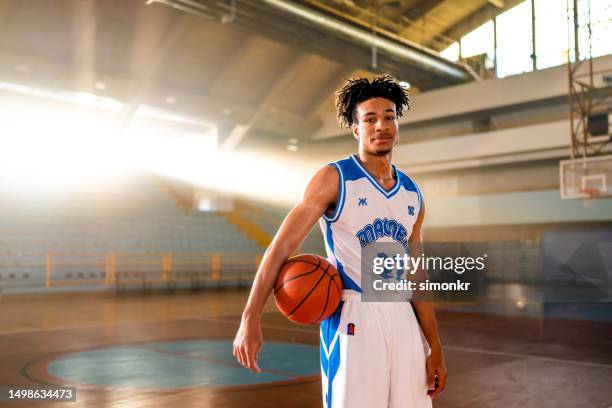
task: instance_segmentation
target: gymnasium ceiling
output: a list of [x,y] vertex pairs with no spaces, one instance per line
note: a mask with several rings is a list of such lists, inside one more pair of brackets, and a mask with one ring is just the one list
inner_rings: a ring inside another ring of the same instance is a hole
[[[293,137],[306,141],[320,125],[319,116],[333,111],[332,94],[344,78],[386,71],[411,84],[413,93],[473,80],[464,68],[441,59],[436,53],[478,25],[518,3],[512,0],[186,0],[0,0],[0,80],[52,89],[78,90],[115,98],[128,104],[127,116],[140,104],[151,105],[199,117],[219,123],[224,138],[231,134],[234,140],[247,145]],[[371,43],[373,35],[378,42],[374,57]]]

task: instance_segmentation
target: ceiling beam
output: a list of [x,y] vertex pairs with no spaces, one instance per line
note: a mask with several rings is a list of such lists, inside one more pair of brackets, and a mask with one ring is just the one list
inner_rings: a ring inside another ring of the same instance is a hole
[[78,1],[76,2],[71,2],[72,19],[74,36],[73,35],[74,52],[72,62],[72,67],[77,73],[74,77],[77,86],[93,86],[94,82],[96,68],[95,64],[96,60],[95,51],[96,50],[95,37],[98,25],[95,9],[95,3],[86,1]]
[[164,62],[174,47],[181,43],[186,35],[190,32],[195,23],[195,18],[188,15],[182,15],[180,21],[174,25],[170,32],[162,39],[161,44],[155,46],[156,50],[151,58],[148,62],[147,69],[140,73],[139,78],[139,83],[147,83],[152,81],[161,71]]
[[8,14],[9,9],[12,8],[13,4],[13,0],[7,0],[3,1],[0,1],[0,27],[4,27],[4,22]]
[[259,0],[263,4],[274,9],[283,11],[294,18],[300,18],[304,24],[310,24],[318,30],[324,31],[338,37],[350,39],[351,42],[362,47],[376,47],[379,51],[408,64],[418,66],[435,72],[439,75],[458,82],[466,80],[467,76],[463,69],[458,68],[455,64],[441,58],[418,44],[406,44],[406,41],[400,43],[385,36],[376,36],[370,30],[366,31],[352,24],[349,24],[297,3],[278,0]]
[[258,105],[257,113],[251,122],[254,122],[265,112],[271,107],[273,106],[276,98],[296,76],[307,64],[311,56],[309,53],[303,53],[303,52],[296,55],[294,54],[288,59],[293,62],[288,63],[281,77],[276,81],[272,87],[261,100]]
[[184,0],[185,5],[178,2],[174,0],[147,0],[146,3],[147,6],[155,3],[159,3],[173,8],[180,11],[186,12],[192,15],[207,19],[213,19],[213,17],[207,13],[209,8],[204,5],[190,0]]
[[499,8],[502,9],[505,7],[504,0],[488,0],[489,2],[490,3]]
[[519,4],[525,0],[505,0],[503,3],[503,8],[499,8],[489,2],[475,12],[461,20],[461,21],[446,30],[443,35],[447,37],[459,39],[464,35],[507,10]]
[[446,0],[420,0],[415,4],[410,6],[403,10],[403,14],[409,19],[412,20],[412,25],[418,22],[423,18],[434,8]]
[[[174,95],[180,102],[180,109],[172,108],[178,112],[190,116],[199,117],[209,121],[214,121],[231,124],[248,124],[254,126],[253,120],[258,114],[258,107],[232,98],[227,98],[216,96],[209,96],[180,87],[163,86],[159,83],[151,82],[136,82],[132,77],[107,75],[97,78],[107,85],[105,91],[95,91],[96,94],[114,99],[125,104],[135,100],[134,92],[138,92],[137,99],[139,103],[159,107],[169,106],[166,101],[167,95]],[[10,82],[31,87],[35,89],[40,89],[92,93],[91,86],[87,84],[77,84],[72,79],[75,74],[74,68],[71,66],[35,57],[14,53],[0,49],[0,81]],[[278,110],[277,116],[287,118],[287,122],[298,127],[311,120],[300,113],[288,111],[282,107],[274,107]],[[32,69],[32,74],[26,74],[16,71],[14,66],[21,65],[26,65]],[[227,115],[224,111],[231,111],[231,115]],[[257,125],[252,129],[257,131]]]
[[337,71],[333,73],[325,83],[321,85],[304,110],[305,116],[310,117],[314,116],[323,102],[327,101],[330,96],[342,83],[346,79],[350,78],[355,69],[355,67],[343,65]]
[[280,78],[275,83],[263,98],[259,101],[257,110],[247,125],[235,128],[222,146],[223,150],[234,150],[256,125],[258,121],[264,113],[268,113],[272,107],[277,97],[280,93],[295,77],[298,72],[304,68],[308,61],[310,54],[302,53],[289,59],[293,61],[289,64]]
[[209,88],[207,92],[208,95],[214,95],[225,85],[228,78],[234,70],[242,61],[247,50],[255,45],[258,40],[258,36],[246,35],[240,39],[240,45],[237,46],[223,65],[225,67],[215,81]]
[[[159,75],[160,68],[152,66],[152,62],[158,63],[160,59],[166,60],[168,56],[190,32],[195,20],[200,19],[185,20],[185,15],[181,12],[167,11],[167,8],[150,7],[145,4],[141,4],[132,11],[134,15],[130,16],[131,34],[131,48],[129,69],[132,76],[141,77],[143,73],[143,67],[147,67],[145,73],[150,69],[158,70],[153,76]],[[168,50],[159,50],[166,47]]]
[[181,42],[194,25],[195,18],[190,15],[182,15],[180,21],[176,24],[162,41],[156,48],[156,51],[148,62],[147,68],[138,77],[138,85],[132,94],[131,99],[124,110],[124,121],[121,127],[126,129],[141,103],[141,96],[145,89],[151,88],[155,78],[161,71],[164,60],[166,60],[171,50]]
[[[443,5],[447,0],[433,0],[431,1],[422,1],[415,7],[408,10],[406,14],[408,19],[413,19],[414,21],[410,23],[401,31],[400,35],[408,39],[435,50],[444,48],[455,40],[444,34],[448,27],[449,23],[445,17],[434,11],[436,7]],[[469,13],[478,9],[487,0],[471,1],[466,5],[462,6],[463,13]]]

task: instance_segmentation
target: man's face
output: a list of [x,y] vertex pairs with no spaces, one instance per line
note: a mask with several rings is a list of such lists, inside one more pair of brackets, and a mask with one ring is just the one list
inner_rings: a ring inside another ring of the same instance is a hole
[[366,100],[357,105],[356,112],[357,122],[352,127],[354,136],[360,142],[360,146],[368,153],[375,155],[385,155],[391,152],[393,147],[398,142],[398,124],[395,106],[393,102],[385,98],[379,97]]

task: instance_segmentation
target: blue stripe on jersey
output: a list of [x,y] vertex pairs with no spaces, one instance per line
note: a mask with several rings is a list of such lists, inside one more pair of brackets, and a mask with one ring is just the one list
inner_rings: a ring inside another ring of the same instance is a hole
[[362,170],[356,165],[351,156],[347,157],[347,158],[340,160],[336,162],[341,169],[343,173],[345,182],[350,181],[357,180],[366,177]]
[[324,219],[329,222],[333,222],[337,221],[342,211],[344,205],[345,197],[345,185],[343,173],[341,166],[337,163],[330,163],[335,167],[338,172],[339,176],[339,190],[337,202],[336,204],[336,208],[332,217],[327,217],[324,213],[323,216]]
[[417,184],[408,176],[404,173],[400,171],[399,173],[402,181],[402,185],[407,191],[411,191],[416,192],[418,197],[419,203],[419,209],[420,209],[422,202],[422,194]]
[[349,157],[329,164],[330,166],[334,166],[338,172],[339,176],[339,189],[335,212],[330,218],[324,214],[323,217],[326,221],[334,222],[338,220],[342,211],[345,202],[346,182],[359,179],[365,177],[362,171],[354,164],[353,160]]
[[339,306],[334,313],[327,319],[322,322],[320,328],[321,333],[320,346],[320,353],[321,365],[327,381],[327,394],[325,395],[326,405],[327,408],[331,408],[332,396],[332,386],[333,380],[338,370],[340,363],[340,351],[339,338],[336,342],[332,350],[329,349],[338,331],[342,309],[344,302],[341,302]]
[[361,288],[345,273],[342,263],[338,260],[334,251],[334,247],[333,236],[331,228],[331,222],[326,220],[326,229],[325,238],[327,242],[328,247],[334,256],[336,260],[336,264],[335,266],[339,273],[341,277],[344,290],[345,289],[349,289],[357,291],[362,292]]
[[375,179],[361,164],[353,154],[351,158],[355,164],[362,172],[366,178],[370,181],[372,185],[388,199],[392,197],[399,191],[402,184],[400,178],[397,168],[393,166],[395,173],[396,182],[394,186],[391,190],[387,191],[378,183]]

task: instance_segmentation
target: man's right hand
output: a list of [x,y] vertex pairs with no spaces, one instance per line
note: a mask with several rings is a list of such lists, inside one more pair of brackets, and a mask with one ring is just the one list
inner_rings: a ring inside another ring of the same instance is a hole
[[263,339],[260,319],[256,318],[247,318],[243,317],[239,328],[233,343],[233,354],[240,363],[243,366],[255,372],[261,372],[260,368],[257,364],[258,355],[263,343]]
[[302,199],[290,212],[285,219],[264,255],[255,277],[239,329],[235,337],[233,345],[233,353],[237,360],[245,367],[257,372],[261,371],[257,364],[258,355],[263,343],[263,338],[261,330],[261,316],[269,296],[272,291],[277,275],[283,264],[294,251],[298,248],[314,225],[327,210],[334,207],[338,197],[340,176],[337,170],[333,167],[328,165],[319,170],[310,182]]

